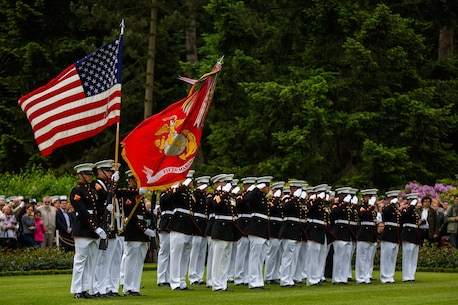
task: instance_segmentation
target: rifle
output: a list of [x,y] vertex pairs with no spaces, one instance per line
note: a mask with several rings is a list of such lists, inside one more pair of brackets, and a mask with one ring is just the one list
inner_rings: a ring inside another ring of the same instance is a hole
[[[104,205],[104,211],[100,226],[107,234],[107,238],[112,233],[113,229],[111,226],[111,216],[112,218],[111,212],[107,210],[107,205],[112,204],[113,198],[113,191],[116,187],[117,182],[113,181],[112,180],[108,188],[107,197],[106,201]],[[101,239],[99,245],[99,250],[106,250],[108,245],[108,240],[106,239]]]

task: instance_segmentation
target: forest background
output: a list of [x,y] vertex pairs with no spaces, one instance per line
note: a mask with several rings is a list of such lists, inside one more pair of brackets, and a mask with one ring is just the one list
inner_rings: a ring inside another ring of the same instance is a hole
[[49,81],[72,63],[117,37],[121,20],[125,19],[121,120],[121,140],[144,119],[185,96],[190,86],[177,80],[178,75],[196,78],[209,71],[219,57],[225,56],[213,104],[207,118],[198,157],[193,166],[197,174],[235,173],[236,177],[272,175],[276,181],[294,178],[306,180],[309,184],[328,183],[334,186],[349,185],[360,188],[375,187],[380,189],[399,188],[412,181],[431,185],[439,181],[456,185],[458,166],[458,57],[455,46],[458,26],[458,2],[454,0],[395,0],[376,1],[354,0],[256,0],[246,1],[224,0],[187,0],[183,1],[143,0],[104,1],[100,0],[29,0],[18,1],[0,0],[0,172],[4,177],[39,167],[58,175],[71,174],[76,163],[114,158],[115,126],[92,138],[57,149],[47,158],[40,155],[29,123],[18,105],[19,98]]

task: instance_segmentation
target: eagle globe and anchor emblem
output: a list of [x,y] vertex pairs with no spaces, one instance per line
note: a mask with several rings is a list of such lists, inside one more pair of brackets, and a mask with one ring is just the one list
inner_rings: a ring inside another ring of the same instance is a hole
[[161,136],[160,139],[155,140],[155,146],[159,149],[160,153],[163,153],[167,156],[178,156],[180,159],[185,160],[194,153],[197,149],[197,142],[196,138],[194,134],[188,130],[183,130],[179,134],[176,129],[184,122],[184,119],[178,119],[176,115],[172,115],[174,116],[162,119],[165,121],[169,121],[168,124],[164,124],[155,134],[155,136]]

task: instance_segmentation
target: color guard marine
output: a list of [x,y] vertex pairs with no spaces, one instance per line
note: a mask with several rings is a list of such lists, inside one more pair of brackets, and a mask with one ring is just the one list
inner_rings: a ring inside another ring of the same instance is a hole
[[372,279],[373,263],[377,247],[378,236],[376,223],[377,215],[375,208],[377,197],[377,189],[367,189],[361,190],[362,198],[362,202],[358,209],[359,227],[357,234],[357,238],[356,255],[355,266],[356,284],[370,284]]
[[386,196],[385,205],[382,211],[382,216],[385,227],[380,239],[381,241],[380,266],[380,279],[382,283],[394,283],[394,278],[397,256],[399,250],[400,236],[400,220],[401,214],[399,210],[398,197],[400,193],[400,190],[394,190],[386,192]]

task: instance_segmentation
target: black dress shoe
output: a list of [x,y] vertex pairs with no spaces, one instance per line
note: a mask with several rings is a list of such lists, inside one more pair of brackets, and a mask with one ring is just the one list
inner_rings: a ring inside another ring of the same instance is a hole
[[280,283],[276,280],[269,280],[265,282],[268,284],[278,284]]
[[91,299],[95,297],[89,294],[89,293],[85,291],[86,292],[82,292],[82,293],[84,296],[84,298]]
[[83,293],[75,293],[74,296],[75,299],[85,299],[85,297]]
[[168,283],[158,283],[158,286],[161,287],[168,287],[171,285]]
[[141,293],[134,291],[130,291],[130,290],[126,292],[125,291],[124,296],[144,296],[143,294],[139,294]]
[[122,296],[117,292],[113,292],[111,291],[106,294],[110,297],[118,297]]

